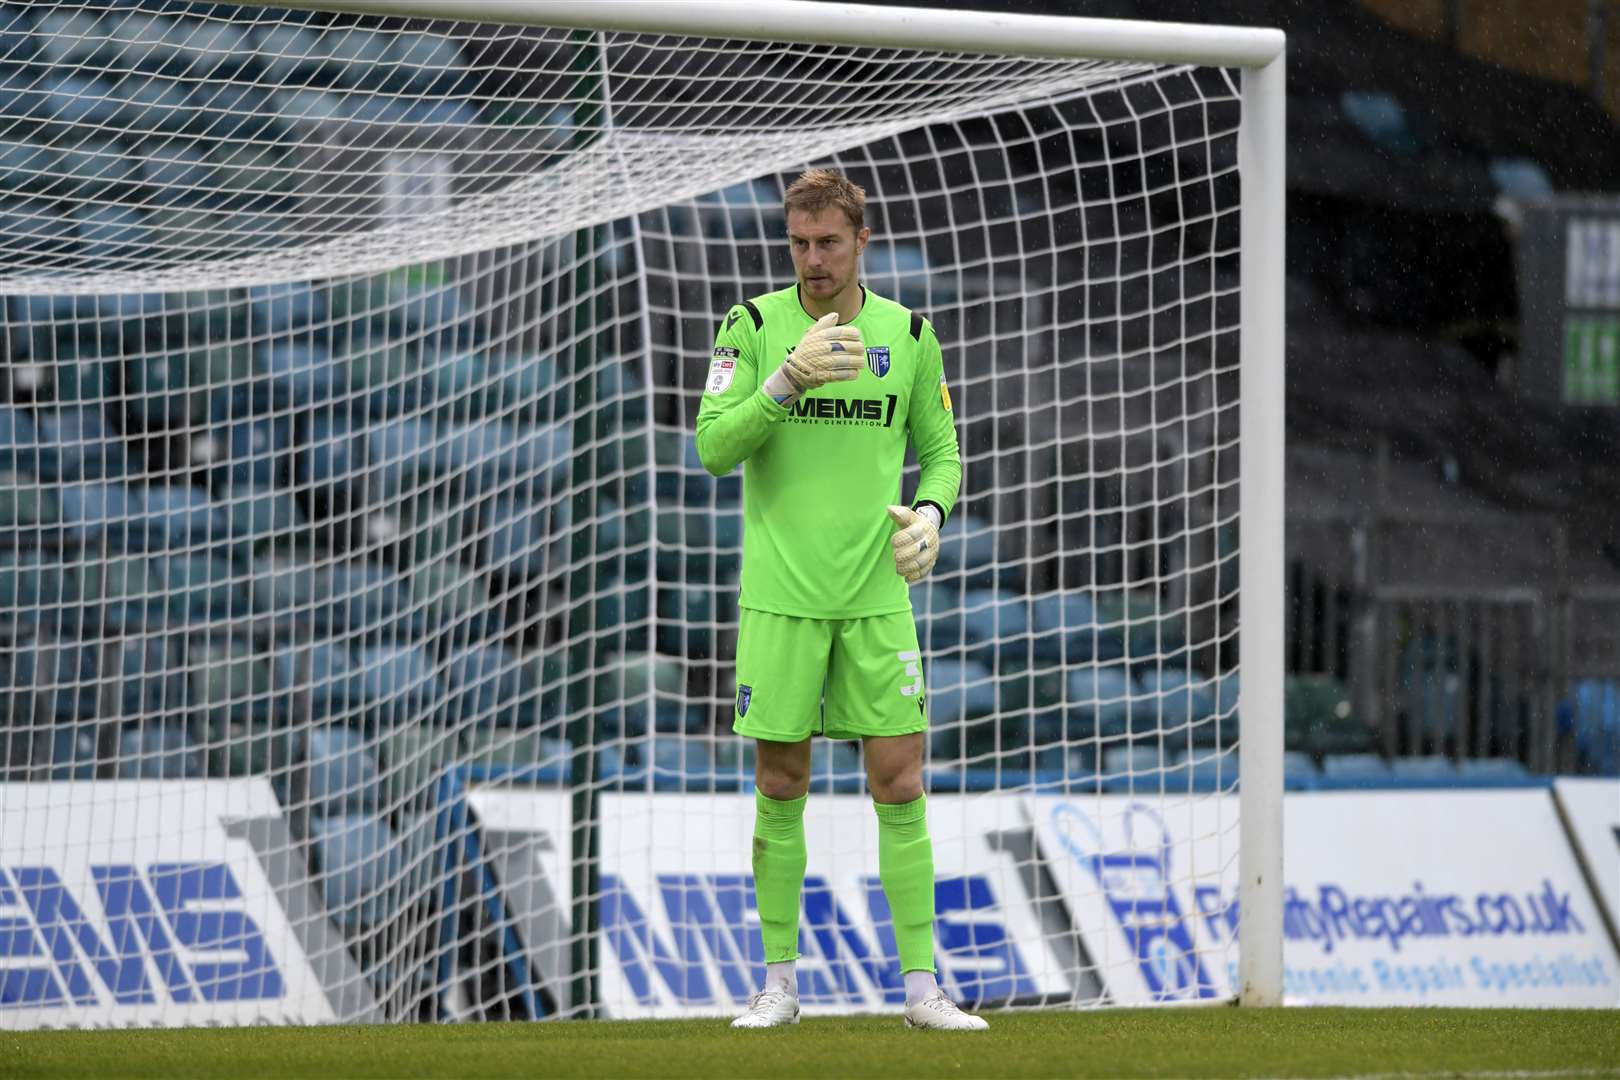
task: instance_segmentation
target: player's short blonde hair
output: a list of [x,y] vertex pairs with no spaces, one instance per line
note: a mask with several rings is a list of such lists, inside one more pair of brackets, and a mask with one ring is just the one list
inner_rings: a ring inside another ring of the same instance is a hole
[[826,169],[811,169],[804,172],[787,188],[784,199],[784,214],[790,214],[796,211],[816,214],[830,207],[839,207],[858,234],[864,226],[865,189],[836,172]]

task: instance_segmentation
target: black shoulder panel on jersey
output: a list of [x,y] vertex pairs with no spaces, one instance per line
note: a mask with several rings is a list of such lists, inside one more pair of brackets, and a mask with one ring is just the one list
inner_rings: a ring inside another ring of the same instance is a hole
[[924,326],[924,320],[922,315],[914,311],[910,312],[910,322],[909,331],[914,340],[920,341]]
[[741,306],[745,308],[751,317],[756,332],[762,329],[763,323],[762,315],[756,305],[750,300],[741,300]]

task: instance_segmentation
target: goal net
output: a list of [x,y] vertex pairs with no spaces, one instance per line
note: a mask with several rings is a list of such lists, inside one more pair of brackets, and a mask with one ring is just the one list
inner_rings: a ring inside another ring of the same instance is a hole
[[[840,168],[869,193],[865,285],[926,315],[938,331],[963,459],[963,486],[932,575],[913,589],[930,721],[927,773],[938,880],[937,964],[947,993],[980,1007],[1180,1000],[1237,994],[1239,529],[1242,77],[1236,67],[537,26],[145,0],[72,0],[0,8],[0,1027],[726,1014],[755,990],[762,964],[749,862],[753,747],[733,734],[742,479],[704,471],[691,438],[717,322],[735,302],[792,282],[781,203],[784,185],[812,164]],[[807,1011],[865,1011],[896,1000],[901,985],[858,744],[815,740],[799,983]]]

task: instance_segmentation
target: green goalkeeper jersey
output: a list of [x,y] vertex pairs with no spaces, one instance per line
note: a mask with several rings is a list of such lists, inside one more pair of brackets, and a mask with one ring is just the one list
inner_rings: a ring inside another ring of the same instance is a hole
[[720,322],[697,422],[696,447],[707,470],[721,476],[743,463],[744,542],[739,604],[746,608],[784,615],[822,619],[848,619],[910,610],[908,587],[895,568],[890,541],[894,529],[884,509],[901,501],[900,484],[908,439],[915,449],[921,476],[911,504],[932,503],[947,517],[957,497],[962,470],[939,344],[932,326],[921,315],[863,288],[863,304],[852,324],[861,330],[867,351],[865,368],[855,380],[832,383],[811,391],[789,408],[767,396],[761,386],[815,321],[802,307],[796,285],[735,305]]

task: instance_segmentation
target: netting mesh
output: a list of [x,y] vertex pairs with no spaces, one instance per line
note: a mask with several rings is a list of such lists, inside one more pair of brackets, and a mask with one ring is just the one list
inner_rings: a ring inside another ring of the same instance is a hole
[[[40,958],[37,977],[0,972],[0,1023],[486,1018],[729,1012],[758,980],[747,841],[753,748],[732,735],[741,481],[704,472],[690,438],[716,322],[735,301],[791,282],[781,190],[808,163],[842,168],[870,193],[866,285],[930,316],[940,336],[963,449],[963,490],[932,577],[912,593],[926,659],[945,988],[979,1005],[1126,1000],[1225,995],[1230,940],[1201,931],[1170,893],[1204,881],[1228,898],[1235,865],[1236,691],[1238,103],[1228,71],[345,17],[179,2],[0,4],[0,471],[0,793],[0,915],[31,927],[10,955]],[[856,745],[816,741],[813,791],[848,820],[819,870],[814,819],[804,947],[806,1007],[848,1011],[889,1001],[897,973]],[[1130,800],[1146,805],[1179,847],[1131,855]],[[267,945],[258,967],[242,923],[186,923],[201,902],[246,911]],[[1041,837],[1049,796],[1090,813],[1096,827]],[[1089,896],[1123,946],[1073,944]],[[188,834],[227,870],[175,871]],[[960,927],[1003,912],[1005,941]]]

